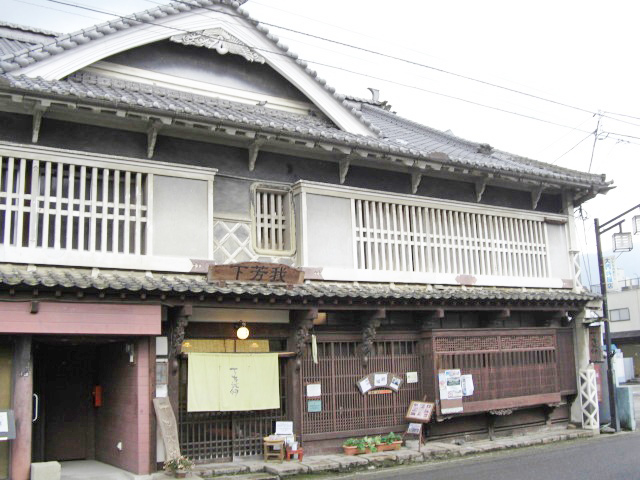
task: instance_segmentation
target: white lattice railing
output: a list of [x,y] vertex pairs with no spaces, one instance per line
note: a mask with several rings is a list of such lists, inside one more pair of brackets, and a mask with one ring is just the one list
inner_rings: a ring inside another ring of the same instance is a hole
[[139,172],[61,162],[0,156],[0,243],[6,246],[19,247],[36,247],[85,252],[119,253],[141,255],[147,254],[148,174]]
[[355,265],[356,269],[420,272],[530,277],[548,277],[550,271],[547,242],[547,235],[544,221],[516,217],[476,213],[445,209],[357,199],[352,199],[353,222],[355,230]]
[[588,368],[579,370],[580,384],[580,401],[582,416],[582,424],[583,428],[588,429],[599,430],[600,426],[597,392],[597,382],[596,373],[593,368]]

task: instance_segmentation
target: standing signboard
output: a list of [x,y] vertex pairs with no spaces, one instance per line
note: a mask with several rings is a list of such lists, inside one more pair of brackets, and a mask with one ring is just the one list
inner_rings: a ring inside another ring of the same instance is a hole
[[405,418],[410,421],[407,429],[406,434],[417,435],[419,438],[418,449],[420,452],[422,443],[423,431],[423,425],[431,420],[435,404],[431,402],[421,401],[412,401],[409,406]]

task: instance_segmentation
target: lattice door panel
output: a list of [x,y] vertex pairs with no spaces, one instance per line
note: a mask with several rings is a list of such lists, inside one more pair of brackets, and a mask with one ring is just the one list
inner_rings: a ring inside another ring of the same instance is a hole
[[286,420],[286,405],[285,396],[286,388],[285,359],[280,359],[280,409],[239,412],[187,412],[186,408],[187,402],[186,393],[187,361],[181,362],[181,373],[179,423],[179,432],[181,453],[197,461],[222,460],[230,460],[234,457],[245,456],[261,455],[263,450],[263,437],[273,433],[276,421]]
[[416,371],[421,378],[420,358],[417,352],[417,342],[409,341],[376,342],[366,372],[362,367],[362,358],[359,354],[359,342],[319,342],[318,347],[318,365],[313,364],[309,352],[303,360],[301,373],[303,384],[319,382],[322,386],[322,412],[308,412],[304,403],[302,433],[307,434],[342,432],[370,428],[386,428],[404,423],[404,415],[410,401],[420,397],[420,383],[409,384],[404,383],[397,393],[381,395],[362,395],[357,387],[357,381],[362,377],[372,372],[394,372],[403,376],[408,371]]

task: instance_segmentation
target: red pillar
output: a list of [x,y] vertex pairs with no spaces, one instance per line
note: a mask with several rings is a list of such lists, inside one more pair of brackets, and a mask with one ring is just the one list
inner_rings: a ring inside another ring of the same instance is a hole
[[13,380],[14,385],[12,401],[16,425],[16,438],[11,443],[11,460],[10,471],[12,480],[29,480],[30,474],[32,439],[32,414],[33,376],[32,353],[32,339],[30,335],[16,336],[14,353]]

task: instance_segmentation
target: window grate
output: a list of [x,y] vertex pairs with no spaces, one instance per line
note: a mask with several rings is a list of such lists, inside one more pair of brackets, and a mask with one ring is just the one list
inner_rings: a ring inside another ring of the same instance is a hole
[[291,249],[290,212],[290,193],[287,191],[279,191],[263,189],[256,189],[255,194],[255,218],[254,222],[255,228],[255,246],[257,250],[264,251],[268,251],[283,252]]
[[546,229],[543,221],[502,216],[364,200],[353,199],[356,258],[356,268],[370,270],[509,276],[548,277],[549,273]]
[[147,215],[148,211],[147,174],[142,173],[59,162],[7,157],[0,157],[0,243],[8,246],[49,248],[91,252],[145,255],[147,251]]

